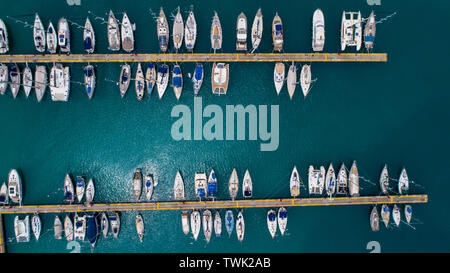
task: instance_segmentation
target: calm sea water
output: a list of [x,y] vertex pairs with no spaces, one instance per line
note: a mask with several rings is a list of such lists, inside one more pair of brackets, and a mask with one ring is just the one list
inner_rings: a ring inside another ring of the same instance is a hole
[[[180,4],[185,20],[191,3],[194,7],[199,32],[195,52],[210,52],[209,30],[214,9],[219,14],[224,33],[223,52],[235,52],[235,20],[242,10],[251,23],[258,7],[262,8],[265,29],[259,52],[272,52],[270,26],[275,12],[279,12],[284,24],[286,52],[311,52],[311,21],[314,10],[319,7],[325,12],[326,38],[325,52],[338,52],[340,26],[342,11],[361,11],[365,18],[374,8],[378,20],[391,14],[397,15],[378,25],[375,52],[388,52],[388,63],[312,63],[313,77],[318,79],[305,101],[298,86],[293,101],[289,101],[286,86],[277,97],[272,81],[273,63],[231,64],[228,95],[219,97],[211,95],[211,64],[206,64],[205,82],[200,92],[204,104],[218,104],[224,109],[227,104],[280,105],[280,147],[275,152],[260,152],[260,141],[174,141],[169,133],[174,119],[169,116],[175,104],[193,105],[193,89],[185,74],[193,71],[194,64],[181,64],[186,79],[181,100],[177,102],[170,86],[161,102],[154,94],[140,102],[136,99],[132,85],[125,98],[121,99],[116,85],[104,79],[118,81],[119,64],[96,64],[97,86],[94,98],[89,101],[81,85],[72,82],[70,103],[52,103],[48,92],[42,103],[36,103],[34,95],[26,100],[23,90],[15,101],[9,92],[0,98],[0,179],[6,181],[10,168],[19,168],[24,180],[24,204],[55,204],[63,202],[62,183],[66,172],[96,178],[96,202],[124,202],[133,200],[131,177],[136,166],[155,174],[159,182],[152,200],[171,200],[175,170],[180,169],[184,178],[188,198],[194,199],[193,178],[195,172],[215,168],[219,181],[219,199],[228,198],[226,186],[231,170],[236,166],[240,179],[248,167],[254,182],[254,198],[285,197],[289,195],[288,181],[293,164],[297,165],[305,182],[309,164],[328,166],[332,161],[336,169],[344,161],[348,167],[355,158],[361,176],[376,184],[383,164],[388,163],[391,178],[396,179],[404,165],[414,183],[410,192],[429,194],[429,203],[414,205],[414,229],[402,223],[400,227],[386,230],[383,225],[378,233],[371,232],[369,224],[370,206],[354,206],[289,208],[288,234],[271,239],[266,224],[267,209],[244,209],[246,227],[245,242],[239,243],[234,232],[231,238],[213,238],[207,245],[201,232],[198,242],[181,232],[180,212],[143,212],[146,231],[143,244],[138,242],[134,221],[136,212],[123,212],[119,240],[99,238],[95,252],[369,252],[366,248],[369,241],[378,241],[382,252],[448,252],[450,240],[447,193],[450,189],[448,181],[448,129],[450,95],[445,81],[450,52],[441,47],[449,44],[450,38],[440,32],[450,4],[445,1],[395,3],[382,0],[380,6],[371,6],[364,0],[326,1],[159,1],[81,1],[81,6],[71,6],[65,1],[38,1],[3,2],[0,16],[6,23],[10,39],[11,54],[34,53],[31,30],[13,18],[32,23],[37,11],[46,26],[51,20],[55,25],[61,15],[82,26],[88,14],[96,32],[97,52],[107,52],[106,26],[94,18],[93,14],[106,18],[106,12],[112,9],[120,19],[124,10],[136,25],[136,53],[158,52],[155,23],[149,11],[157,12],[162,5],[168,16]],[[40,240],[19,244],[14,242],[13,215],[4,216],[8,252],[69,252],[67,242],[54,240],[52,230],[55,214],[41,215],[43,230]],[[82,53],[82,30],[72,25],[72,53]],[[361,195],[379,194],[378,186],[361,180]],[[72,64],[71,69],[72,80],[82,82],[82,65]],[[433,14],[433,20],[418,20],[420,14]],[[81,245],[81,252],[90,252],[89,243]]]

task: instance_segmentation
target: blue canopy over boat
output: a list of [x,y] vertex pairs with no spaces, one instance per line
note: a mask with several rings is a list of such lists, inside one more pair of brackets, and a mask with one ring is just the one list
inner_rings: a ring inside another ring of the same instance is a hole
[[[203,78],[203,66],[200,64],[198,64],[195,69],[194,75],[194,79],[198,81],[202,80]],[[214,176],[216,175],[214,174],[213,174]]]
[[81,177],[77,177],[76,180],[77,186],[83,186],[85,182],[84,178]]
[[213,197],[215,197],[217,193],[217,182],[208,182],[208,196]]
[[374,42],[375,38],[375,36],[364,36],[365,41],[368,42]]
[[164,64],[162,66],[161,64],[158,68],[158,72],[160,73],[164,73],[163,74],[167,73],[168,69],[168,66]]
[[6,201],[6,197],[3,195],[1,195],[0,198],[0,203],[5,203]]
[[199,197],[205,197],[205,190],[203,189],[199,189],[198,188],[197,193]]
[[84,41],[84,50],[88,50],[92,49],[92,41],[90,37],[87,37]]
[[269,213],[268,217],[269,221],[273,222],[274,221],[276,220],[276,216],[274,212],[270,213]]
[[86,67],[84,70],[84,74],[89,77],[91,77],[93,75],[93,71],[92,67]]
[[93,215],[95,214],[89,214],[87,218],[87,235],[89,242],[90,240],[91,245],[94,245],[97,239],[98,227],[97,221],[95,216]]
[[288,216],[287,211],[280,211],[279,213],[279,217],[283,219],[288,217],[287,216],[287,214]]
[[252,194],[252,192],[248,190],[245,190],[244,193],[245,198],[246,197],[250,197]]
[[71,201],[72,199],[72,193],[70,192],[66,192],[64,198],[65,201]]
[[149,63],[147,66],[147,68],[151,68],[150,69],[154,67],[154,64],[153,63]]
[[181,78],[180,76],[177,76],[173,77],[173,85],[176,87],[181,87],[182,85]]
[[275,26],[276,34],[277,36],[282,34],[282,25],[280,24],[276,24]]

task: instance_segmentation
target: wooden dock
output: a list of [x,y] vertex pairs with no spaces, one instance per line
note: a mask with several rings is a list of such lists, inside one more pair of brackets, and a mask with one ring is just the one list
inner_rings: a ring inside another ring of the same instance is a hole
[[280,62],[289,62],[293,61],[298,62],[387,62],[387,53],[258,53],[254,54],[236,53],[219,53],[215,54],[211,53],[165,54],[146,54],[134,53],[132,54],[46,54],[10,55],[0,55],[0,63],[83,63],[128,62]]
[[3,215],[0,214],[0,253],[6,253],[6,246],[4,234],[3,223]]
[[86,205],[82,204],[50,205],[29,205],[5,207],[0,208],[0,214],[17,214],[22,213],[26,214],[39,213],[52,213],[102,211],[139,211],[150,210],[154,211],[175,210],[207,209],[256,208],[292,207],[307,206],[324,206],[347,205],[363,205],[386,204],[400,204],[427,203],[428,199],[428,195],[396,195],[394,196],[372,196],[350,197],[338,197],[330,198],[326,197],[314,198],[310,198],[262,199],[232,200],[200,201],[189,201],[181,202],[177,201],[167,202],[148,202],[126,203],[98,204]]

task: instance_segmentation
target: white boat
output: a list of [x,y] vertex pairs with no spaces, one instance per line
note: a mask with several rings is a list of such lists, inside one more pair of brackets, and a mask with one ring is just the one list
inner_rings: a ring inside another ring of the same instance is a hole
[[230,237],[234,227],[234,216],[232,211],[231,210],[227,210],[225,216],[225,224],[227,232],[229,236]]
[[81,202],[82,199],[84,194],[86,185],[85,180],[82,176],[77,176],[76,181],[76,194],[78,202]]
[[0,94],[3,95],[5,94],[8,83],[9,74],[8,69],[8,67],[4,64],[0,64]]
[[183,86],[183,78],[181,70],[181,67],[177,64],[175,64],[172,73],[172,84],[175,96],[177,96],[176,97],[178,101],[180,97],[182,92]]
[[346,12],[344,11],[342,16],[341,31],[341,50],[344,51],[347,46],[355,46],[357,51],[359,51],[361,47],[362,39],[362,28],[361,21],[362,21],[360,12]]
[[220,20],[218,16],[217,12],[214,12],[214,15],[211,27],[211,31],[210,35],[211,41],[211,46],[215,53],[217,49],[218,50],[222,48],[222,30]]
[[64,181],[64,201],[67,202],[71,203],[74,201],[75,193],[75,192],[72,180],[69,174],[66,174]]
[[65,18],[61,18],[58,23],[58,44],[62,53],[69,53],[70,51],[70,32],[69,25],[66,19]]
[[91,204],[94,198],[95,194],[95,190],[93,180],[94,179],[90,178],[87,184],[85,192],[86,196],[86,203],[87,205]]
[[189,225],[189,212],[187,211],[182,211],[181,216],[182,229],[184,234],[186,235],[188,234],[190,230]]
[[34,79],[35,77],[34,85],[36,98],[39,103],[42,99],[45,93],[47,85],[47,75],[46,66],[42,65],[38,65],[36,66],[35,75]]
[[153,63],[149,63],[147,66],[147,68],[145,78],[145,83],[146,81],[148,95],[152,95],[151,94],[156,82],[156,71],[155,66]]
[[9,51],[9,43],[7,30],[5,25],[2,19],[0,19],[0,52],[1,54],[5,53]]
[[40,235],[41,231],[42,225],[39,215],[36,213],[35,213],[32,218],[31,221],[31,228],[36,240],[39,240]]
[[49,25],[47,29],[46,35],[47,49],[49,53],[54,54],[56,53],[58,44],[58,40],[56,30],[51,21],[50,21]]
[[386,227],[387,229],[389,225],[390,215],[391,210],[390,209],[387,204],[383,204],[381,210],[381,216],[384,223]]
[[236,197],[238,192],[239,186],[239,181],[236,169],[234,168],[230,176],[229,181],[229,192],[230,196],[232,199],[233,201]]
[[294,167],[291,174],[290,181],[290,192],[291,196],[295,198],[296,197],[300,195],[300,177],[297,169],[295,165]]
[[372,11],[369,17],[366,22],[364,30],[364,40],[365,48],[369,51],[373,48],[374,40],[375,42],[376,28],[376,22],[374,12]]
[[410,224],[412,217],[412,215],[413,211],[411,205],[406,205],[404,211],[406,220],[408,224]]
[[118,213],[116,212],[114,212],[109,215],[109,220],[112,234],[113,233],[113,238],[117,238],[120,230],[120,218]]
[[287,79],[287,87],[290,98],[291,100],[293,96],[296,88],[297,82],[297,72],[296,67],[293,62],[292,65],[289,67]]
[[371,212],[370,219],[370,223],[372,231],[379,231],[379,224],[380,220],[376,205],[374,206]]
[[236,232],[238,240],[241,242],[243,241],[245,233],[245,225],[244,218],[242,212],[243,211],[240,211],[237,216],[236,219]]
[[211,76],[212,84],[212,90],[213,94],[221,95],[222,94],[226,94],[227,92],[228,85],[229,81],[229,64],[221,63],[215,63],[213,64],[212,73],[212,78]]
[[94,93],[96,82],[95,71],[93,66],[89,64],[90,65],[85,66],[83,70],[84,78],[84,82],[86,93],[87,94],[89,99],[91,99]]
[[50,73],[50,79],[49,83],[52,101],[68,101],[70,89],[70,81],[69,66],[64,67],[59,63],[52,66]]
[[311,69],[310,65],[305,65],[307,64],[303,65],[300,76],[301,84],[302,89],[304,97],[306,98],[310,90],[311,82]]
[[358,171],[356,163],[354,160],[351,168],[349,172],[348,185],[349,183],[349,193],[351,197],[354,197],[359,196],[359,178]]
[[29,242],[30,240],[30,228],[29,217],[27,214],[23,220],[19,220],[19,216],[15,216],[14,221],[14,228],[16,240],[18,243],[25,242]]
[[143,238],[145,230],[144,223],[143,219],[141,214],[138,213],[136,216],[136,229],[140,242],[143,242]]
[[79,215],[75,214],[74,221],[74,226],[73,230],[74,236],[74,240],[79,241],[84,241],[86,233],[86,215],[82,216],[77,216]]
[[247,169],[244,175],[242,189],[243,193],[243,197],[246,198],[251,198],[252,196],[253,191],[252,180],[249,172],[248,169]]
[[124,97],[128,89],[131,78],[131,69],[130,65],[125,63],[121,67],[120,81],[119,83],[120,93],[122,98]]
[[175,49],[176,49],[176,51],[181,48],[183,40],[184,32],[184,26],[183,19],[180,12],[180,8],[178,6],[178,11],[175,17],[173,26],[172,37]]
[[175,200],[184,200],[185,196],[184,189],[184,183],[181,175],[179,171],[177,171],[174,182],[174,196]]
[[16,98],[20,89],[21,79],[21,75],[19,67],[15,64],[10,68],[9,72],[10,82],[10,86],[11,92],[14,98]]
[[129,52],[133,51],[134,49],[134,39],[133,28],[129,19],[126,13],[125,12],[122,19],[121,28],[121,37],[122,47],[124,51]]
[[272,238],[274,238],[277,230],[277,215],[275,211],[273,210],[269,210],[267,214],[267,224],[269,232]]
[[288,217],[288,213],[286,209],[283,207],[281,207],[278,211],[278,226],[280,230],[282,236],[283,236],[286,230]]
[[0,204],[5,205],[7,205],[9,202],[8,188],[6,184],[7,183],[3,183],[0,189]]
[[35,19],[33,29],[34,44],[36,48],[36,50],[40,52],[44,52],[46,48],[46,43],[45,30],[41,20],[40,19],[37,13],[35,15]]
[[309,193],[310,195],[315,194],[322,194],[325,185],[325,168],[321,165],[320,169],[316,169],[311,165],[309,166],[308,177]]
[[108,218],[105,212],[102,212],[101,216],[101,220],[100,225],[102,233],[104,238],[107,238],[109,225]]
[[237,18],[236,29],[236,34],[237,38],[236,43],[236,50],[239,51],[246,51],[247,49],[247,19],[244,13],[242,11]]
[[312,28],[312,45],[313,51],[322,51],[324,47],[325,39],[325,25],[323,11],[322,13],[321,9],[316,9],[313,15]]
[[54,238],[58,240],[62,239],[63,227],[61,222],[58,216],[56,214],[54,222]]
[[162,64],[158,66],[157,79],[157,83],[156,81],[159,99],[161,99],[163,96],[167,87],[169,79],[169,69],[168,65],[164,64]]
[[13,169],[9,172],[8,177],[8,190],[9,198],[13,203],[17,203],[21,205],[22,199],[22,183],[21,178],[18,172],[14,169]]
[[276,51],[281,52],[283,49],[283,28],[282,21],[280,17],[277,12],[276,13],[272,22],[272,36],[274,51]]
[[142,188],[143,179],[141,169],[139,168],[137,168],[134,173],[133,178],[133,191],[136,202],[137,201],[139,200],[141,194]]
[[221,216],[219,212],[220,211],[216,211],[214,221],[214,229],[216,237],[221,237],[222,229],[222,223]]
[[135,79],[135,89],[137,97],[138,100],[142,100],[144,96],[145,92],[145,79],[141,64],[139,62],[137,69]]
[[108,49],[112,51],[116,51],[120,50],[121,42],[120,38],[121,36],[120,34],[119,23],[114,14],[110,9],[107,25],[108,39]]
[[334,169],[332,164],[330,162],[330,165],[327,172],[325,182],[325,187],[327,195],[330,197],[335,193],[336,187],[336,177]]
[[190,221],[192,234],[193,234],[194,240],[197,240],[199,232],[200,232],[201,224],[201,217],[199,212],[195,210],[191,213]]
[[147,202],[149,200],[150,200],[153,193],[154,185],[153,181],[153,177],[150,175],[146,175],[144,179],[144,190]]
[[190,11],[185,25],[185,32],[184,37],[185,41],[185,45],[188,51],[193,52],[194,47],[195,45],[197,33],[197,26],[195,18],[193,11]]
[[169,38],[169,26],[165,15],[162,7],[161,6],[159,17],[158,15],[157,22],[157,33],[159,45],[162,52],[166,52],[168,48]]
[[194,95],[196,95],[198,94],[203,82],[204,76],[204,68],[202,64],[201,63],[197,63],[195,69],[194,74],[192,78],[193,83]]
[[67,241],[72,241],[74,238],[74,226],[69,216],[67,215],[65,216],[64,225],[64,231],[65,237]]
[[263,30],[263,20],[261,10],[261,8],[259,8],[255,16],[252,27],[251,34],[252,48],[253,46],[252,53],[258,48],[258,47],[261,41]]
[[23,75],[23,79],[22,79],[24,91],[27,98],[28,98],[30,93],[33,86],[33,75],[31,70],[28,65],[24,68]]
[[347,173],[346,168],[344,163],[342,163],[337,178],[337,182],[336,193],[339,194],[347,194],[347,181],[348,181],[347,177]]
[[409,188],[409,179],[405,168],[403,168],[398,181],[398,188],[399,194],[404,194],[408,192]]
[[389,177],[388,172],[387,165],[385,165],[381,173],[379,182],[380,184],[381,189],[383,193],[384,194],[388,195],[389,187]]
[[280,62],[278,62],[275,64],[274,73],[274,82],[277,94],[278,96],[284,84],[285,78],[285,67],[284,63]]
[[93,53],[95,49],[95,35],[94,30],[90,21],[88,17],[86,20],[86,22],[84,27],[83,36],[83,42],[84,50],[88,53]]
[[195,184],[195,194],[199,199],[204,198],[206,198],[207,194],[207,180],[206,173],[202,172],[203,173],[195,173],[195,180],[194,178]]
[[400,225],[401,215],[400,211],[397,205],[395,204],[392,211],[392,217],[397,227]]
[[203,230],[205,238],[207,243],[209,243],[211,237],[213,226],[213,222],[212,215],[210,210],[205,210],[203,213]]

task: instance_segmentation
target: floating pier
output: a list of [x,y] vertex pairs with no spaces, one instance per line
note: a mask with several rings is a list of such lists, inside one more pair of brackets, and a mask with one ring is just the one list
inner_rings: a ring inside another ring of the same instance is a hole
[[95,204],[88,205],[82,204],[50,205],[31,205],[4,207],[0,208],[0,214],[17,214],[22,213],[26,214],[41,213],[87,212],[94,211],[94,212],[107,211],[136,211],[153,210],[158,211],[173,210],[210,209],[253,208],[260,208],[314,206],[353,205],[397,204],[428,203],[428,195],[394,195],[392,196],[372,196],[350,197],[342,197],[298,198],[262,199],[234,200],[198,201],[188,201],[182,202],[178,201],[168,202],[149,202],[127,203]]
[[0,55],[0,63],[94,63],[117,62],[289,62],[293,61],[298,62],[387,62],[387,53],[259,53],[255,54],[235,53],[204,53],[172,54],[144,54],[134,53],[132,54],[51,54],[7,55]]

